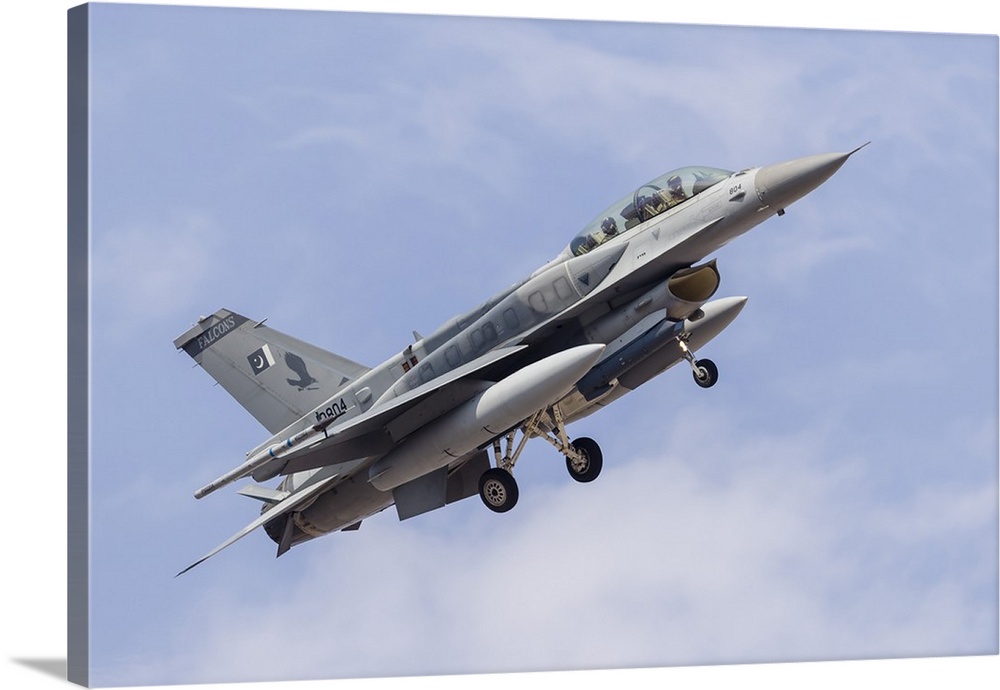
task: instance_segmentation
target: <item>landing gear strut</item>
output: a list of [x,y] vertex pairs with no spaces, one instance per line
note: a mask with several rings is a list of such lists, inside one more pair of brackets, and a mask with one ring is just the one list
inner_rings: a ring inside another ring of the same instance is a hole
[[709,359],[695,359],[694,354],[690,349],[687,342],[689,336],[682,336],[677,338],[677,340],[682,355],[688,362],[691,366],[694,379],[697,384],[703,388],[709,388],[715,385],[718,380],[719,373],[717,367],[713,361]]
[[[515,506],[518,496],[518,489],[512,471],[528,440],[533,437],[543,438],[565,456],[567,469],[571,477],[579,482],[590,482],[597,478],[602,468],[603,458],[599,445],[591,439],[582,437],[571,442],[566,433],[564,420],[558,405],[537,412],[520,426],[507,433],[502,442],[499,438],[493,441],[493,450],[496,467],[487,470],[480,479],[479,486],[480,497],[485,505],[495,512],[506,512]],[[521,438],[517,440],[517,433],[521,432]]]

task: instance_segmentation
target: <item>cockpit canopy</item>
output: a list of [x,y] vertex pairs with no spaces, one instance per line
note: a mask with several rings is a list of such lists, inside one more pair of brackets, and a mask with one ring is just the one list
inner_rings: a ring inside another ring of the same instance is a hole
[[594,248],[698,194],[728,177],[733,173],[721,169],[698,166],[691,166],[678,169],[665,174],[640,187],[632,194],[623,198],[607,209],[584,228],[582,232],[574,238],[569,247],[570,255],[579,256],[590,251]]

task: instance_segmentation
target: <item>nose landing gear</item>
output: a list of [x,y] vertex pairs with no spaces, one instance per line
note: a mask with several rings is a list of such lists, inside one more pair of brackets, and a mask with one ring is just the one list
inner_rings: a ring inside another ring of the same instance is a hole
[[702,388],[709,388],[715,385],[718,380],[719,373],[716,365],[711,359],[695,359],[694,353],[690,349],[687,343],[689,335],[677,337],[677,341],[683,357],[690,364],[695,382]]

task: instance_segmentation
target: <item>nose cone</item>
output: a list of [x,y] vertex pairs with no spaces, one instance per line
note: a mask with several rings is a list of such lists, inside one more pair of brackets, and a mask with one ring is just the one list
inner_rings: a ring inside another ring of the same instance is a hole
[[814,190],[833,175],[849,157],[864,146],[846,153],[833,153],[813,155],[763,167],[757,171],[755,181],[758,197],[764,205],[779,211]]

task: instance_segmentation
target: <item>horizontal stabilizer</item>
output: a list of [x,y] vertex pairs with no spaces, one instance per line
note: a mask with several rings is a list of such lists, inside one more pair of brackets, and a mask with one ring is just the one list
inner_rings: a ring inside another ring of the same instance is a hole
[[291,495],[288,491],[267,488],[256,484],[249,484],[236,491],[240,494],[272,505],[278,503]]
[[331,475],[299,491],[268,509],[255,520],[210,552],[177,574],[179,576],[185,573],[229,546],[264,524],[292,510],[310,498],[316,495],[329,486],[336,479],[337,475]]

